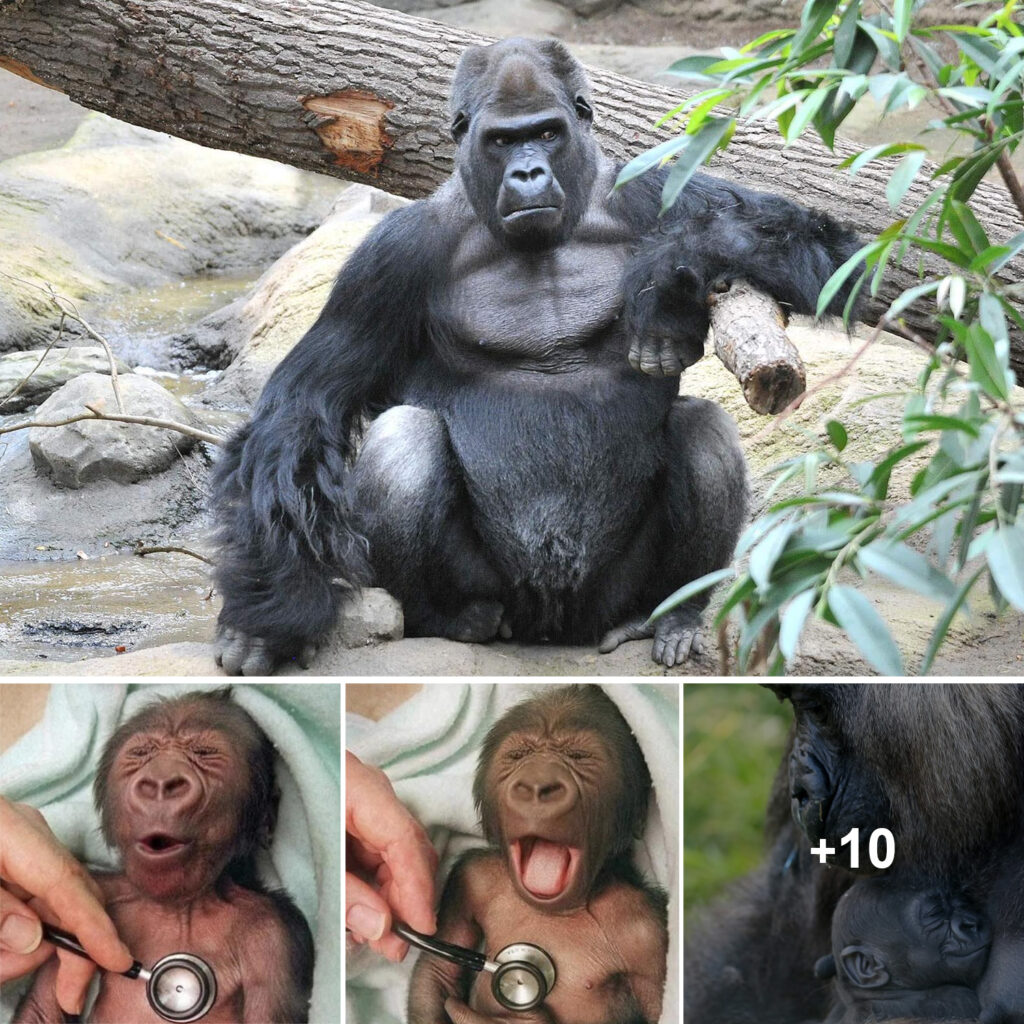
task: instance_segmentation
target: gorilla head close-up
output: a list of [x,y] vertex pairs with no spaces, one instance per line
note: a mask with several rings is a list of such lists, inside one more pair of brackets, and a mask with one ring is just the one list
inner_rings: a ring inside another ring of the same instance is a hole
[[664,217],[660,213],[664,168],[615,189],[619,167],[600,150],[590,129],[594,114],[586,72],[561,43],[512,39],[466,50],[454,75],[450,126],[456,142],[456,173],[430,197],[388,214],[345,263],[319,319],[271,375],[250,422],[230,440],[215,472],[213,506],[221,540],[216,576],[222,599],[216,657],[228,673],[260,674],[291,660],[307,666],[346,597],[367,583],[387,589],[402,605],[406,634],[484,643],[498,638],[594,644],[607,653],[624,641],[651,638],[654,661],[672,667],[702,648],[701,617],[708,591],[650,623],[650,611],[677,588],[728,563],[746,516],[747,474],[734,423],[715,403],[679,395],[679,373],[703,354],[711,285],[742,277],[798,312],[812,312],[823,282],[859,247],[856,236],[827,217],[781,199],[697,174]]

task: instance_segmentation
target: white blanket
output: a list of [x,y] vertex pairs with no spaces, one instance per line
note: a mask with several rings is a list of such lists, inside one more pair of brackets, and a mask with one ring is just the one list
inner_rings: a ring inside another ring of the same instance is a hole
[[[362,760],[385,769],[402,801],[426,827],[441,857],[438,892],[455,858],[470,847],[483,845],[477,815],[472,799],[472,781],[481,742],[488,728],[508,707],[552,683],[506,684],[456,683],[427,685],[413,698],[376,723],[352,714],[346,715],[346,746]],[[680,804],[678,686],[674,684],[611,684],[602,687],[615,702],[637,737],[652,776],[653,794],[645,836],[635,849],[635,862],[645,876],[669,892],[669,931],[668,972],[661,1024],[678,1022],[679,814]],[[409,977],[416,956],[412,952],[401,965],[392,965],[365,948],[349,945],[347,960],[347,1024],[403,1024]]]

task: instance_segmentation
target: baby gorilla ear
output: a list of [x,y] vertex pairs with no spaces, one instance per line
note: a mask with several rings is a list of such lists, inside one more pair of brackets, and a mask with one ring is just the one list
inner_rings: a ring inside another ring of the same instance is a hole
[[583,95],[577,95],[574,102],[574,108],[580,120],[588,122],[592,122],[593,118],[593,109]]
[[451,127],[451,133],[454,140],[457,143],[464,137],[469,127],[469,116],[463,111],[458,111],[454,116]]
[[836,967],[834,958],[830,953],[816,961],[814,968],[814,976],[820,980],[826,980],[836,975]]
[[842,950],[840,956],[843,973],[853,985],[859,988],[879,988],[889,983],[890,975],[884,964],[874,951],[864,946],[848,946]]

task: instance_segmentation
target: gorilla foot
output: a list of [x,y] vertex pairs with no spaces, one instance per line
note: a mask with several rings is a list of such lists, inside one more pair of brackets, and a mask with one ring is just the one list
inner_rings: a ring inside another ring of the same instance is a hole
[[652,657],[655,662],[670,667],[684,663],[692,655],[701,655],[705,649],[700,612],[685,606],[662,615],[654,624],[654,641],[652,649]]
[[604,654],[613,651],[623,642],[650,638],[654,635],[654,627],[649,624],[647,617],[639,616],[609,630],[600,641],[598,648],[599,653]]
[[[250,635],[231,627],[220,626],[215,641],[215,662],[229,675],[255,676],[271,674],[284,658],[274,652],[269,641],[264,638]],[[315,644],[309,643],[304,646],[294,660],[304,669],[309,668],[317,649]]]
[[504,617],[504,605],[495,601],[477,600],[469,603],[451,620],[445,631],[446,637],[460,642],[471,643],[483,643],[494,639],[499,634],[511,636],[511,631]]

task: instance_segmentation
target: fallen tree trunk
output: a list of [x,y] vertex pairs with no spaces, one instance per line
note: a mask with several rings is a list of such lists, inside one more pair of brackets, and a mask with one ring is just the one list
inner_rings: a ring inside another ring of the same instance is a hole
[[[418,197],[429,193],[451,172],[453,147],[447,129],[447,96],[452,71],[463,49],[486,38],[353,0],[212,0],[183,6],[178,0],[0,0],[0,67],[62,91],[78,103],[147,128],[168,132],[207,146],[252,154],[374,185],[400,195]],[[802,139],[784,149],[772,126],[740,126],[727,152],[716,160],[713,173],[786,195],[831,213],[867,234],[876,234],[894,220],[883,194],[893,164],[872,163],[855,178],[834,170],[838,158],[814,141]],[[622,162],[669,136],[672,128],[651,126],[685,94],[592,68],[597,132],[604,150]],[[1000,187],[982,183],[973,205],[994,243],[1005,241],[1022,228],[1016,213]],[[894,268],[866,312],[874,317],[916,279],[916,256],[908,268]],[[905,313],[909,325],[926,337],[933,335],[933,308],[927,304]],[[923,176],[904,199],[908,209],[929,191]],[[1024,343],[1015,338],[1013,356],[1018,371],[1024,370]],[[1019,261],[1004,270],[1007,277],[1020,277]],[[856,147],[838,144],[839,159]]]
[[798,352],[786,333],[784,312],[776,302],[744,281],[736,281],[723,293],[714,292],[709,297],[715,351],[727,369],[738,378],[748,405],[761,415],[772,415],[780,412],[806,390],[806,373]]

